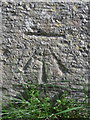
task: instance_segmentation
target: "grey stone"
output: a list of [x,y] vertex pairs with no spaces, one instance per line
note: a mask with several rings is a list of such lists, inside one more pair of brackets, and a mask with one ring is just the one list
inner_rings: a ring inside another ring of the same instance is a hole
[[[85,43],[82,39],[80,42],[80,45],[84,46]],[[82,37],[84,37],[83,34]]]
[[[76,4],[77,8],[73,3],[58,3],[52,2],[48,3],[44,2],[32,2],[28,3],[24,2],[12,3],[11,1],[11,4],[3,2],[2,5],[2,22],[3,30],[2,28],[3,38],[2,49],[3,53],[2,60],[1,60],[5,66],[9,65],[10,69],[9,69],[14,74],[9,74],[8,70],[8,69],[5,68],[4,72],[7,74],[3,77],[6,81],[4,86],[9,83],[19,82],[19,80],[23,81],[24,79],[33,82],[41,84],[46,84],[48,83],[53,84],[53,82],[57,85],[64,87],[68,89],[76,88],[76,90],[79,86],[75,85],[81,82],[81,78],[80,78],[76,76],[80,75],[84,76],[84,77],[83,81],[87,81],[87,78],[85,77],[85,72],[89,65],[88,66],[89,45],[88,26],[86,25],[88,21],[88,7],[87,3],[83,2],[85,3]],[[56,93],[52,91],[47,94],[51,94],[52,98]],[[68,82],[63,82],[68,79],[69,79]],[[11,86],[9,90],[12,88]],[[14,93],[14,91],[11,92]]]
[[83,53],[81,54],[85,57],[88,57],[88,54],[87,53]]

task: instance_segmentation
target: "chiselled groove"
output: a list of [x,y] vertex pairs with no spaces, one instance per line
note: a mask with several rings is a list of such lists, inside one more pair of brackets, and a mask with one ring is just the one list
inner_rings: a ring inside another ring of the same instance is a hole
[[24,71],[26,71],[29,65],[31,65],[33,55],[35,54],[35,50],[32,55],[31,55],[29,59],[23,68]]
[[40,36],[53,37],[61,37],[66,38],[65,34],[59,34],[52,32],[50,32],[48,33],[40,29],[35,29],[38,31],[34,32],[25,32],[26,35],[31,35]]
[[28,65],[30,65],[32,61],[32,60],[31,56],[30,58],[27,62],[23,68],[24,71],[26,71],[28,67]]
[[70,73],[69,69],[67,68],[63,65],[61,60],[57,58],[57,57],[50,46],[49,47],[49,48],[51,52],[51,53],[56,60],[58,65],[59,65],[59,69],[64,73]]
[[42,81],[45,83],[49,82],[47,80],[47,76],[45,63],[45,59],[44,50],[43,52],[43,61],[42,74]]

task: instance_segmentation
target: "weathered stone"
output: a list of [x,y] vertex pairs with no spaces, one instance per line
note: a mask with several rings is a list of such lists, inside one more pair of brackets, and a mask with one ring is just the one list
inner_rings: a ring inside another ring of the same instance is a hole
[[[2,5],[2,22],[3,30],[2,28],[3,38],[2,50],[3,52],[2,61],[4,65],[9,65],[9,68],[8,68],[4,70],[6,74],[4,77],[6,81],[5,82],[5,85],[8,89],[8,84],[6,84],[7,83],[18,81],[28,80],[32,82],[33,83],[46,84],[48,83],[53,84],[53,81],[56,85],[60,86],[65,87],[71,91],[72,91],[72,87],[76,89],[80,86],[75,85],[81,81],[80,77],[77,78],[78,75],[83,75],[84,77],[84,81],[88,79],[84,76],[85,71],[88,67],[89,66],[88,61],[89,47],[90,49],[89,42],[86,40],[89,39],[87,32],[89,31],[87,25],[86,25],[88,21],[88,5],[85,3],[79,3],[81,4],[75,3],[76,4],[70,3],[58,3],[49,2],[51,3],[44,2],[46,3],[40,2],[33,2],[27,3],[19,2],[11,3],[7,2],[7,3],[3,2]],[[11,71],[13,74],[12,73],[9,79],[9,72],[7,71]],[[54,92],[53,91],[48,94],[52,94],[51,95],[52,98]],[[68,82],[63,82],[68,79],[69,79]],[[10,85],[9,91],[12,87]],[[11,92],[14,93],[14,91]]]

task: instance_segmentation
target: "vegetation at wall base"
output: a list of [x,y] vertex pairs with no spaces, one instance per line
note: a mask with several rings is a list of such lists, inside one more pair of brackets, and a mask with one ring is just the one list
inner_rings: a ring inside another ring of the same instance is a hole
[[87,108],[88,104],[86,102],[82,103],[75,103],[77,102],[73,99],[69,99],[68,97],[68,93],[66,92],[62,95],[60,99],[58,98],[54,104],[53,105],[50,99],[47,95],[44,97],[41,96],[40,91],[36,85],[32,84],[22,84],[22,87],[24,91],[16,97],[12,97],[9,101],[7,105],[4,105],[3,103],[2,110],[2,120],[58,120],[62,119],[77,118],[88,118],[88,110]]

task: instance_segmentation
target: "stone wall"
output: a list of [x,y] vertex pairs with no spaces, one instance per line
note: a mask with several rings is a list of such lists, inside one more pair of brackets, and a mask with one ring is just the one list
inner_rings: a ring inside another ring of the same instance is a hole
[[3,62],[3,75],[2,73],[3,81],[3,91],[4,93],[11,92],[9,93],[14,94],[17,92],[12,89],[12,84],[15,84],[21,81],[21,82],[26,81],[31,81],[31,83],[45,84],[47,83],[51,84],[55,84],[61,87],[73,92],[72,94],[78,97],[80,96],[80,92],[77,91],[82,91],[83,87],[82,84],[87,83],[88,83],[89,61],[88,59],[89,55],[89,50],[90,46],[89,41],[90,37],[88,25],[89,17],[89,4],[88,2],[78,3],[49,2],[2,2],[2,31],[3,35],[2,46],[2,52],[3,54],[1,62]]

